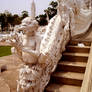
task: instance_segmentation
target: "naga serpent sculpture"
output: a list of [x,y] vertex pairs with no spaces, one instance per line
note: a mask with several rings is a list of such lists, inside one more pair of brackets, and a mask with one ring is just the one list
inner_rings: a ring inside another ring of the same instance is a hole
[[[62,55],[62,53],[65,49],[65,47],[69,41],[72,36],[73,39],[73,37],[75,38],[81,34],[85,33],[88,29],[92,22],[92,15],[91,17],[92,12],[92,8],[88,7],[85,2],[84,0],[57,0],[58,2],[57,13],[50,21],[49,19],[49,23],[45,29],[45,32],[42,34],[38,31],[39,27],[38,22],[30,17],[25,18],[22,22],[18,30],[23,30],[25,34],[24,37],[22,33],[20,36],[20,34],[14,31],[9,37],[3,38],[2,37],[1,41],[7,41],[13,46],[15,50],[13,53],[17,54],[18,56],[23,62],[24,63],[22,67],[19,71],[19,78],[17,88],[17,92],[20,92],[21,87],[22,88],[24,92],[44,92],[44,90],[50,79],[51,74],[54,72],[60,59]],[[42,29],[39,30],[42,31]]]

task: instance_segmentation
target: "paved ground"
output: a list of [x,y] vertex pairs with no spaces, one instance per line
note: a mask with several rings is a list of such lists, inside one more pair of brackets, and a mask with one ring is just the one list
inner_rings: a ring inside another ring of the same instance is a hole
[[9,44],[4,42],[0,42],[0,46],[9,46]]
[[9,87],[2,77],[0,77],[0,92],[10,92],[10,88]]
[[1,73],[0,74],[0,92],[11,92],[9,91],[13,92],[16,92],[17,82],[16,80],[18,80],[18,70],[21,66],[22,62],[14,55],[9,55],[11,56],[0,57],[0,69],[3,65],[4,67],[5,65],[7,70]]

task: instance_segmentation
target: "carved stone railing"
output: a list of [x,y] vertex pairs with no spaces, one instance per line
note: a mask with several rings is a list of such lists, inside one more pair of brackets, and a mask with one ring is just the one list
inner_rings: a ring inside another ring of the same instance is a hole
[[80,92],[92,92],[92,43],[91,41],[90,54],[89,52],[88,63],[87,64],[85,73],[84,78],[82,85],[81,90]]

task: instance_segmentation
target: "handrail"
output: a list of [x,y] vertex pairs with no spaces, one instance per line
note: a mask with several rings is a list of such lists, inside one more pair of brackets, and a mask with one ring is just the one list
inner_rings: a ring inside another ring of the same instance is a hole
[[88,63],[87,64],[85,73],[84,78],[82,85],[81,90],[80,92],[92,92],[92,43],[91,41],[90,54],[89,52]]

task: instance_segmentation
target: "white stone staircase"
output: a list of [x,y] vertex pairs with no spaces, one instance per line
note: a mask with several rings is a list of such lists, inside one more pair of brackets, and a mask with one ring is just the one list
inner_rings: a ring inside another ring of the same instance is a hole
[[[52,74],[50,82],[47,86],[45,92],[80,92],[80,91],[84,77],[86,67],[89,55],[90,50],[91,42],[85,41],[79,41],[75,40],[77,41],[70,41],[70,42],[66,48],[66,51],[64,52],[62,57],[59,63],[58,64],[56,71]],[[79,48],[78,43],[82,43],[86,46],[82,47],[80,47]]]

